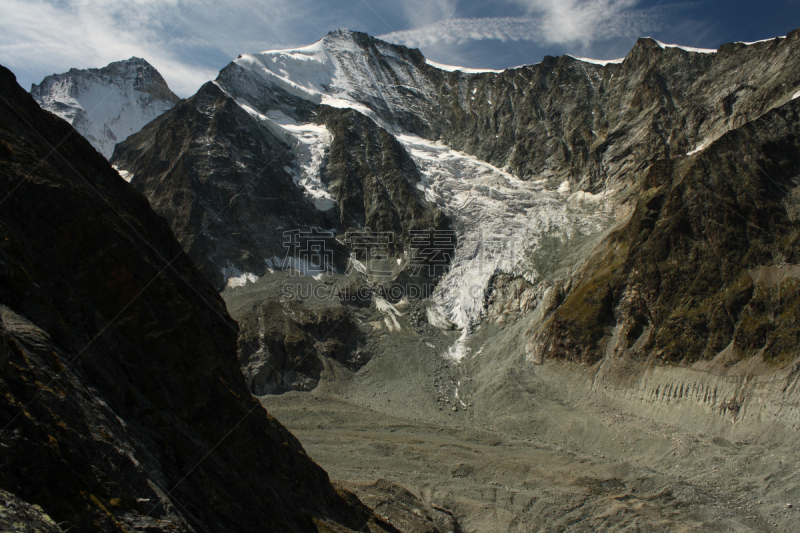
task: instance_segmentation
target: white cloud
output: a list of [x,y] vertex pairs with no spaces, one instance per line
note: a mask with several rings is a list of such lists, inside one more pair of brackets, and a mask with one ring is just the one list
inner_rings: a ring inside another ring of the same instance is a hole
[[453,0],[404,0],[402,3],[403,11],[407,20],[405,27],[412,27],[423,26],[439,20],[453,18],[456,13],[456,2]]
[[587,45],[599,37],[607,36],[610,25],[614,27],[614,32],[624,31],[626,26],[630,27],[632,21],[629,13],[641,0],[515,0],[516,3],[527,9],[529,15],[541,18],[544,35],[548,42],[557,43],[580,42]]
[[143,0],[123,4],[109,0],[87,0],[54,3],[41,0],[4,0],[3,15],[0,25],[0,62],[23,78],[37,72],[51,73],[62,72],[71,67],[79,68],[98,67],[133,56],[143,57],[164,74],[174,91],[185,94],[192,92],[209,77],[209,71],[200,67],[171,42],[170,31],[180,28],[181,18],[191,13],[192,3],[173,0],[162,2]]
[[540,20],[529,18],[491,18],[465,19],[461,18],[442,20],[423,27],[380,35],[381,39],[412,47],[421,48],[443,43],[450,45],[455,44],[463,44],[471,40],[480,40],[495,39],[503,41],[514,40],[514,41],[527,40],[539,41],[544,38]]
[[521,17],[463,18],[454,18],[438,21],[422,27],[380,35],[385,40],[413,47],[428,47],[437,44],[463,44],[467,42],[492,39],[503,41],[529,41],[541,44],[559,44],[576,43],[585,47],[594,42],[617,37],[641,35],[656,28],[661,10],[638,10],[634,8],[639,0],[514,0],[525,8],[526,15]]

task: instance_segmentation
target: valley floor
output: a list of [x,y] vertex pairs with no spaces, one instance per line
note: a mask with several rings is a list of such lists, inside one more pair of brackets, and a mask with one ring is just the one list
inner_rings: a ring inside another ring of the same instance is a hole
[[[419,351],[401,350],[402,362],[391,355],[378,356],[357,374],[348,376],[331,366],[314,392],[262,397],[263,405],[300,439],[310,456],[326,469],[332,478],[355,489],[383,478],[407,488],[426,503],[453,511],[465,532],[548,531],[800,531],[800,455],[795,444],[779,446],[750,442],[729,442],[723,438],[619,412],[599,403],[571,407],[546,392],[533,392],[526,407],[500,413],[477,405],[454,412],[449,405],[441,410],[436,385],[450,379],[465,382],[465,366],[457,366]],[[400,362],[405,372],[395,372]]]

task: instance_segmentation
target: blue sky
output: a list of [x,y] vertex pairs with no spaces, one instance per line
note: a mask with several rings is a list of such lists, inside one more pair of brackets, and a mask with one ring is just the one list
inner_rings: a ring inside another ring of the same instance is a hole
[[325,1],[315,0],[230,0],[225,3],[205,0],[0,0],[0,63],[12,70],[26,89],[47,75],[76,68],[99,67],[113,61],[133,56],[144,57],[162,73],[177,94],[188,97],[239,54],[311,44],[333,29],[342,28],[364,31],[381,38],[421,49],[427,57],[437,62],[479,68],[502,68],[539,62],[543,56],[567,54],[602,59],[624,57],[638,36],[651,36],[669,44],[714,48],[725,42],[758,40],[778,36],[800,27],[800,0],[733,1],[714,0],[690,2],[659,0],[360,0]]

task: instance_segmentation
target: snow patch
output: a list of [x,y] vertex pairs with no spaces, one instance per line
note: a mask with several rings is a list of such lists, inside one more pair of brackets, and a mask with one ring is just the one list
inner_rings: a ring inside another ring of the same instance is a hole
[[736,44],[743,44],[748,46],[761,43],[776,41],[787,38],[784,36],[780,36],[773,38],[760,40],[751,42],[737,41]]
[[[694,149],[686,153],[687,156],[691,156],[696,154],[702,151],[706,148],[708,143],[705,141],[700,144]],[[800,93],[797,94],[800,95]]]
[[384,313],[390,314],[396,316],[402,316],[402,313],[392,304],[383,298],[379,296],[375,296],[373,300],[378,310]]
[[426,59],[426,63],[431,66],[440,70],[451,72],[459,72],[471,74],[486,73],[500,73],[504,72],[503,70],[485,69],[479,69],[448,65],[439,63]]
[[568,200],[571,203],[582,203],[597,204],[602,201],[606,194],[602,193],[594,194],[589,192],[583,191],[577,191],[570,196]]
[[697,53],[710,54],[716,53],[718,49],[710,49],[690,47],[672,44],[666,44],[656,40],[656,42],[662,49],[671,48],[677,48],[685,51]]
[[609,64],[621,64],[625,58],[620,58],[607,60],[603,60],[587,58],[579,57],[570,55],[568,56],[579,61],[602,66],[605,66]]
[[250,273],[244,273],[241,275],[236,277],[232,277],[227,280],[226,286],[229,288],[233,288],[244,287],[248,282],[252,283],[256,283],[260,278],[254,274]]
[[115,165],[112,165],[112,169],[113,167],[118,173],[122,179],[129,183],[130,183],[133,178],[134,178],[134,174],[130,172],[120,168]]

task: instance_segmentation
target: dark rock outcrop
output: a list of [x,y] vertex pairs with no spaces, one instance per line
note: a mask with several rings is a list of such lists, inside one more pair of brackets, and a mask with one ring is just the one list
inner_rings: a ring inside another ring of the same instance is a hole
[[236,317],[240,326],[239,353],[240,364],[251,391],[255,395],[279,393],[289,390],[313,390],[317,385],[327,359],[336,361],[352,370],[357,370],[369,360],[366,344],[366,336],[359,327],[358,320],[348,308],[340,303],[337,298],[314,306],[303,300],[276,301],[270,300],[259,303],[241,311]]
[[325,472],[307,457],[298,441],[251,397],[238,366],[236,355],[237,328],[214,287],[202,276],[174,238],[166,221],[153,213],[146,199],[121,179],[105,160],[63,120],[41,110],[6,69],[0,69],[0,316],[0,488],[38,506],[65,530],[96,531],[307,531],[390,530],[354,497],[332,487]]
[[446,230],[450,227],[447,217],[433,205],[425,200],[416,188],[421,179],[420,174],[413,160],[395,137],[366,116],[352,109],[339,109],[321,106],[316,118],[327,126],[333,137],[327,159],[322,170],[322,177],[338,204],[341,225],[346,228],[368,228],[374,232],[391,232],[394,236],[394,242],[390,243],[391,251],[400,251],[411,243],[410,233],[415,230]]

